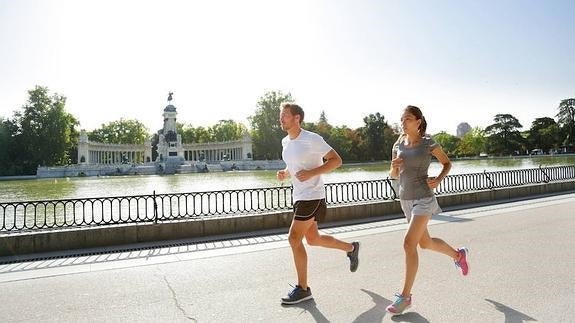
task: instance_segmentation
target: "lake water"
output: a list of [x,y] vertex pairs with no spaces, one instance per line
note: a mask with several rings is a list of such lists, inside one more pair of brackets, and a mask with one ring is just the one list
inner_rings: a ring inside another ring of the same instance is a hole
[[[0,202],[6,202],[97,197],[140,195],[157,194],[214,191],[263,187],[274,187],[282,185],[290,185],[289,182],[281,183],[275,178],[276,171],[242,171],[211,173],[180,174],[172,175],[89,177],[46,179],[4,180],[0,181]],[[452,160],[453,166],[450,174],[476,173],[481,172],[533,168],[549,166],[571,165],[575,164],[575,155],[510,158],[496,158],[465,160]],[[346,165],[331,173],[323,175],[326,183],[350,182],[388,178],[389,162]],[[431,165],[429,173],[431,176],[439,173],[441,165],[435,162]]]

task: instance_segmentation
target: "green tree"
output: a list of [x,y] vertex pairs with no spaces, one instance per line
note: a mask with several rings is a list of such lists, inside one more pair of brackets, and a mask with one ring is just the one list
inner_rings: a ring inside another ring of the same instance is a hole
[[399,132],[395,129],[389,126],[387,126],[384,130],[384,146],[383,159],[386,160],[391,160],[391,152],[393,148],[393,144],[396,142],[399,137]]
[[531,149],[539,148],[546,152],[554,148],[558,148],[558,144],[559,128],[557,124],[554,119],[547,117],[538,118],[533,121],[531,127],[528,132],[527,136],[528,148]]
[[522,126],[517,118],[516,118],[510,114],[497,114],[494,118],[495,123],[486,127],[485,131],[488,136],[487,145],[489,153],[500,155],[508,155],[512,154],[516,151],[522,150],[522,146],[524,145],[524,140],[519,130]]
[[252,131],[252,140],[254,159],[281,159],[281,140],[286,134],[281,128],[279,121],[280,107],[281,103],[287,101],[294,101],[290,93],[285,94],[280,91],[272,91],[264,94],[259,100],[256,105],[257,109],[254,115],[248,118]]
[[194,137],[195,137],[197,141],[197,143],[202,143],[213,142],[214,140],[213,141],[212,135],[209,129],[209,128],[204,127],[200,126],[193,129]]
[[0,117],[0,153],[0,171],[0,176],[9,175],[9,168],[11,168],[12,155],[11,150],[13,145],[12,140],[12,134],[9,125],[9,121],[4,119]]
[[232,120],[220,120],[217,124],[209,128],[209,132],[211,133],[212,141],[219,142],[239,140],[247,130],[245,126]]
[[331,131],[333,127],[329,124],[325,111],[322,111],[320,115],[319,122],[318,120],[316,132],[322,136],[326,141],[326,142],[330,143]]
[[22,163],[24,159],[21,149],[18,149],[19,134],[20,130],[16,120],[2,119],[0,117],[0,175],[5,176],[23,174],[24,170]]
[[159,139],[159,135],[158,133],[154,133],[151,137],[152,155],[152,161],[155,161],[158,157],[158,149]]
[[322,111],[319,119],[317,123],[309,122],[304,121],[301,126],[302,128],[316,133],[323,137],[326,142],[331,144],[330,140],[331,134],[332,136],[331,130],[333,127],[328,123],[325,111]]
[[15,142],[20,151],[13,162],[20,162],[22,166],[22,172],[26,174],[34,174],[38,165],[49,166],[58,166],[70,164],[73,158],[71,156],[77,142],[78,133],[75,128],[79,123],[73,116],[65,111],[66,97],[57,94],[49,95],[49,90],[45,87],[37,86],[29,92],[29,99],[23,107],[23,111],[15,112],[15,124],[18,129]]
[[358,156],[354,154],[354,147],[353,136],[349,135],[353,131],[345,126],[340,127],[330,127],[330,140],[329,144],[336,150],[343,160],[349,161],[350,160],[358,160]]
[[[194,130],[192,125],[190,124],[187,125],[179,122],[176,122],[176,131],[181,137],[182,143],[196,143],[197,141],[194,137]],[[159,133],[163,133],[163,129],[162,129],[157,132]]]
[[391,151],[391,143],[385,141],[385,129],[390,127],[385,120],[384,116],[378,112],[367,116],[363,119],[365,125],[362,129],[362,133],[365,139],[367,146],[367,153],[369,160],[383,160],[386,151]]
[[480,153],[486,152],[486,145],[487,139],[484,130],[479,127],[475,127],[466,133],[461,139],[457,147],[456,152],[457,155],[470,157],[471,156],[479,156]]
[[210,128],[206,128],[201,126],[197,127],[193,127],[191,124],[178,126],[176,123],[178,133],[181,135],[183,143],[204,143],[216,141],[213,137],[212,131]]
[[[178,122],[176,122],[176,132],[181,135],[182,141],[184,143],[191,143],[195,141],[189,141],[184,139],[188,139],[185,136],[186,129],[188,126],[182,123]],[[191,125],[190,126],[191,128]]]
[[559,111],[557,115],[558,120],[557,123],[559,125],[563,138],[564,138],[562,143],[565,145],[571,145],[575,144],[575,98],[569,98],[561,101],[558,108]]
[[148,129],[140,122],[136,120],[131,120],[119,119],[121,120],[113,121],[107,124],[103,124],[100,128],[94,130],[88,133],[89,140],[91,141],[114,144],[144,144],[145,142],[150,136]]
[[[433,134],[433,139],[442,146],[443,150],[445,151],[448,156],[456,156],[457,154],[457,150],[459,143],[462,140],[456,136],[451,135],[444,131],[441,132],[434,135]],[[467,133],[469,132],[468,130]]]

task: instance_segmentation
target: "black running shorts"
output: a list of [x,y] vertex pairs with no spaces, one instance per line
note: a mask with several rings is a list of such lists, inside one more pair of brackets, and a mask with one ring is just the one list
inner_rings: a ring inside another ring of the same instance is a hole
[[315,221],[323,220],[326,214],[326,203],[325,199],[320,199],[318,200],[304,200],[296,201],[293,207],[294,213],[294,220],[305,221],[314,218]]

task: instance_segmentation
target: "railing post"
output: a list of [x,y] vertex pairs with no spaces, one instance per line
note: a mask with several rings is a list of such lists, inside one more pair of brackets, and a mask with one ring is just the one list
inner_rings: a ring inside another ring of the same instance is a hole
[[[157,195],[153,190],[153,214],[149,215],[150,195],[102,197],[58,200],[38,201],[0,202],[0,240],[4,232],[19,232],[40,229],[57,229],[63,227],[79,227],[95,225],[120,224],[129,224],[142,222],[159,224],[158,197],[162,206],[162,221],[185,219],[198,216],[204,217],[224,215],[239,215],[289,209],[293,204],[292,187],[281,183],[279,187],[219,191],[166,194]],[[450,175],[434,190],[436,194],[492,190],[496,188],[511,187],[534,183],[548,183],[559,180],[575,180],[575,165],[551,167],[539,165],[539,169],[517,170],[490,172],[485,171],[479,173]],[[366,182],[326,183],[326,196],[329,204],[338,204],[375,201],[380,198],[397,200],[399,196],[398,180],[388,177]],[[132,210],[136,213],[136,217],[132,217]],[[167,204],[162,200],[168,198]],[[382,194],[377,194],[381,188]],[[172,212],[175,207],[178,212]]]
[[391,188],[393,195],[392,200],[398,199],[398,193],[396,190],[396,186],[398,189],[398,179],[390,178],[389,175],[386,179],[386,181]]
[[156,194],[154,189],[153,193],[153,197],[154,213],[154,224],[157,224],[158,214],[158,210],[156,199]]
[[546,180],[544,180],[545,183],[549,183],[551,179],[550,178],[547,173],[546,173],[542,167],[542,165],[539,165],[539,168],[540,170],[546,178]]
[[494,187],[494,184],[492,180],[489,176],[487,171],[485,170],[484,169],[484,174],[490,185],[489,184],[488,188],[491,189]]

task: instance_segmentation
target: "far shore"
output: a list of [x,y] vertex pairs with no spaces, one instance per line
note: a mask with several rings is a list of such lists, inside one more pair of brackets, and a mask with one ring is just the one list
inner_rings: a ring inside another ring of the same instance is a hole
[[[564,154],[554,154],[532,155],[526,155],[504,156],[492,156],[482,157],[478,156],[468,157],[449,157],[453,160],[473,160],[506,159],[526,158],[541,157],[556,157],[571,156],[575,156],[575,153],[566,153]],[[350,167],[366,165],[370,165],[384,163],[388,163],[390,160],[379,160],[381,161],[361,162],[344,162],[342,166],[345,167]],[[19,175],[17,176],[0,176],[0,181],[17,180],[21,180],[38,179],[37,175]]]

